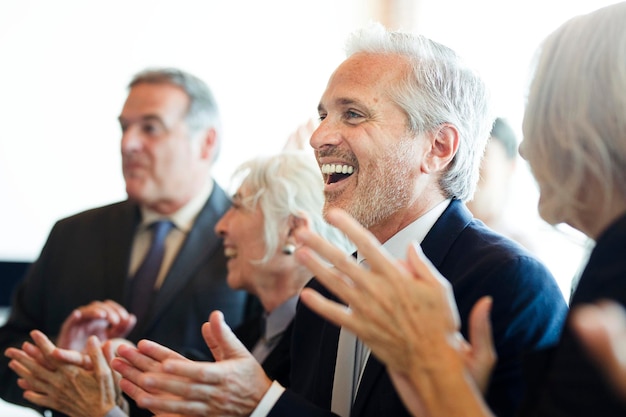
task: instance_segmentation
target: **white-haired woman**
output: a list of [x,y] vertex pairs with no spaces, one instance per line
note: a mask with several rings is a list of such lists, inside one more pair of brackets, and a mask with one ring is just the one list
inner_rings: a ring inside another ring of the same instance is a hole
[[264,312],[239,326],[234,332],[262,365],[267,375],[285,386],[289,386],[290,356],[289,351],[292,323],[300,291],[312,277],[312,273],[295,259],[294,252],[296,248],[292,231],[306,218],[311,228],[346,251],[351,247],[344,235],[321,218],[324,198],[320,171],[311,154],[303,151],[287,151],[274,156],[255,158],[241,165],[232,176],[240,184],[232,198],[233,204],[216,225],[215,230],[222,237],[228,268],[227,282],[233,289],[243,289],[259,298]]

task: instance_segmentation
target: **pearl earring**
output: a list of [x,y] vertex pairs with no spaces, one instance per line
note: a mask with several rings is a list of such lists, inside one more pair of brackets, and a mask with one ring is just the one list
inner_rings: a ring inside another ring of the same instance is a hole
[[283,254],[288,255],[292,255],[295,253],[296,247],[296,246],[290,243],[288,243],[284,245],[282,249]]

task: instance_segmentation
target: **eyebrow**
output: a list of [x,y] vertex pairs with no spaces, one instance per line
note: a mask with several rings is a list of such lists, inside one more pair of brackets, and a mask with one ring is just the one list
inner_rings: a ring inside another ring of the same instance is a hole
[[[158,122],[165,127],[166,127],[166,125],[163,119],[159,116],[155,114],[147,114],[149,115],[145,115],[140,118],[140,121],[144,122],[147,121],[156,121]],[[128,120],[124,119],[121,115],[117,117],[120,124]]]
[[[355,104],[360,106],[364,106],[364,104],[360,101],[355,99],[347,98],[339,98],[334,101],[338,106],[347,106]],[[326,111],[324,105],[320,103],[318,106],[318,112]]]

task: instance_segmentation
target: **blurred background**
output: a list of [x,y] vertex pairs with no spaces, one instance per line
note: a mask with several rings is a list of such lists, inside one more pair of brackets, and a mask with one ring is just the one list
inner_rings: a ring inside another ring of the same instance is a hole
[[[32,262],[37,256],[54,221],[79,211],[125,198],[119,151],[120,132],[117,120],[126,92],[126,85],[134,73],[149,66],[176,66],[202,77],[214,91],[221,108],[225,126],[225,144],[214,175],[226,187],[234,166],[255,155],[278,152],[293,131],[316,116],[316,107],[330,73],[342,61],[344,39],[353,30],[375,19],[391,28],[420,32],[457,50],[479,69],[492,87],[498,113],[509,120],[521,139],[521,125],[526,87],[533,56],[543,38],[566,19],[616,1],[600,0],[479,0],[470,2],[457,0],[227,0],[112,0],[105,2],[77,0],[1,0],[0,5],[0,231],[0,261]],[[516,223],[537,237],[537,252],[554,272],[565,294],[584,254],[584,240],[567,228],[556,229],[543,224],[536,215],[537,190],[524,163],[520,161],[507,211]]]

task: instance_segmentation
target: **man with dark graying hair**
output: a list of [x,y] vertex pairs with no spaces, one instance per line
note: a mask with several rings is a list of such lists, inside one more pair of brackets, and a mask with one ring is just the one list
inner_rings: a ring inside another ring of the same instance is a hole
[[[144,338],[157,341],[190,358],[203,358],[211,355],[199,330],[213,309],[221,309],[231,327],[237,325],[243,320],[246,297],[244,292],[230,290],[226,282],[226,264],[220,238],[214,232],[215,224],[230,207],[230,199],[211,176],[211,169],[219,151],[221,139],[220,115],[212,93],[202,80],[177,68],[147,69],[137,74],[129,84],[129,92],[120,115],[122,166],[128,200],[89,210],[59,221],[54,226],[40,255],[14,293],[9,320],[0,330],[0,348],[21,347],[35,328],[46,334],[61,348],[83,351],[88,337],[95,334],[103,342],[109,340],[136,342]],[[5,400],[30,407],[38,408],[24,399],[15,374],[8,366],[9,360],[3,354],[0,360],[0,395]],[[145,410],[138,410],[131,400],[131,416],[150,414]]]

